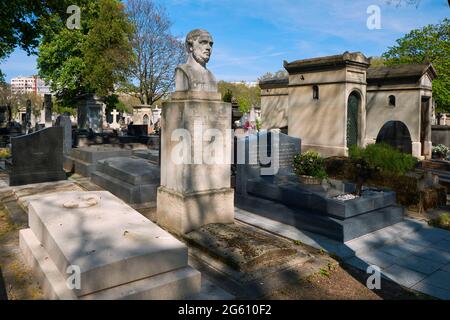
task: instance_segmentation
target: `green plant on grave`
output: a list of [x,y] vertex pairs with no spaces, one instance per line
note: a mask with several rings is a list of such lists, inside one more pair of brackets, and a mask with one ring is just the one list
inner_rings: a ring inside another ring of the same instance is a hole
[[432,154],[437,157],[443,159],[441,158],[446,158],[449,151],[449,149],[444,145],[440,144],[436,146],[433,146],[432,150]]
[[9,149],[7,148],[3,148],[1,149],[0,150],[0,159],[5,159],[10,157],[11,155],[11,153]]
[[432,226],[445,229],[450,230],[450,215],[447,213],[443,213],[445,214],[442,214],[437,218],[430,221],[429,224]]
[[324,179],[328,178],[325,168],[325,164],[324,160],[317,152],[313,151],[309,151],[305,153],[294,156],[293,165],[294,171],[297,175],[301,175],[310,176],[315,178]]
[[381,173],[390,175],[394,177],[403,175],[414,168],[417,164],[417,159],[408,154],[403,153],[386,144],[371,144],[364,148],[353,146],[349,148],[349,157],[352,164],[352,173],[353,179],[356,183],[356,194],[360,196],[362,192],[363,185],[370,179]]
[[330,275],[330,271],[325,268],[321,268],[319,271],[319,272],[321,275],[326,277],[329,278],[331,274]]
[[418,160],[410,154],[403,153],[387,144],[370,144],[365,148],[361,148],[357,146],[352,146],[349,151],[350,160],[355,161],[362,160],[372,169],[378,170],[384,173],[396,175],[402,175],[414,169],[417,164]]

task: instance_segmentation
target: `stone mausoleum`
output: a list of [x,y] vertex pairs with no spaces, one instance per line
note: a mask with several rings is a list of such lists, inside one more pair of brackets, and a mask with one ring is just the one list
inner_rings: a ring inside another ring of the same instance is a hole
[[262,127],[267,130],[279,128],[286,130],[290,136],[301,138],[303,150],[314,150],[325,156],[347,156],[350,145],[364,146],[371,143],[386,142],[421,159],[431,157],[432,80],[437,76],[434,68],[430,63],[418,64],[406,64],[394,66],[371,67],[371,59],[358,52],[351,53],[345,52],[344,54],[283,63],[289,75],[287,78],[260,81],[261,93],[261,113]]

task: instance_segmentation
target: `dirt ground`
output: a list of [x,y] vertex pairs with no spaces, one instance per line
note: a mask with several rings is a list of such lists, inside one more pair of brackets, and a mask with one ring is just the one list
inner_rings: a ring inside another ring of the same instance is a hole
[[[19,231],[22,227],[13,224],[9,218],[7,212],[2,204],[0,204],[0,267],[4,284],[0,283],[6,293],[9,300],[34,300],[43,298],[39,285],[33,278],[30,270],[25,264],[20,253],[19,242]],[[0,288],[0,294],[2,291]]]
[[367,288],[366,283],[368,275],[352,267],[336,265],[311,276],[306,279],[299,279],[288,286],[274,292],[266,299],[279,300],[420,300],[429,299],[429,297],[405,289],[392,282],[383,279],[381,282],[381,290],[371,290]]

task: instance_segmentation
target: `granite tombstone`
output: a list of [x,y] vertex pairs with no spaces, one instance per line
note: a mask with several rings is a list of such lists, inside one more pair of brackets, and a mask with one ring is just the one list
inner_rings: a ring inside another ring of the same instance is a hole
[[28,135],[11,138],[12,165],[10,175],[10,186],[14,186],[54,181],[65,180],[66,176],[63,170],[63,128],[59,127],[51,127]]

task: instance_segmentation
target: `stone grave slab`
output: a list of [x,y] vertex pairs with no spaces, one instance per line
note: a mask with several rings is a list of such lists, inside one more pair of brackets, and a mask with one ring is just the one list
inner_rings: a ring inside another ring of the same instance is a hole
[[102,146],[92,146],[86,147],[72,149],[69,156],[64,156],[64,169],[69,172],[74,171],[74,172],[83,176],[90,177],[92,173],[97,170],[97,162],[104,159],[116,157],[128,157],[132,155],[132,150],[127,148],[114,147]]
[[[185,295],[196,294],[200,289],[200,274],[188,266],[188,254],[187,247],[168,233],[147,219],[109,192],[66,192],[51,194],[32,201],[29,205],[29,229],[21,230],[21,247],[26,259],[38,276],[45,280],[44,290],[48,298],[55,298],[106,299],[147,298],[170,299],[178,299]],[[81,288],[67,291],[67,286],[60,284],[70,276],[66,272],[69,266],[78,266],[80,270]]]
[[17,186],[38,183],[58,181],[66,179],[66,175],[63,169],[63,129],[60,127],[50,127],[27,135],[11,138],[12,152],[12,165],[10,169],[10,186]]
[[154,202],[156,201],[156,195],[160,182],[160,172],[159,167],[151,164],[147,161],[143,159],[135,157],[121,157],[117,158],[109,158],[98,162],[97,170],[92,173],[92,181],[101,187],[117,196],[129,204],[140,204]]
[[151,163],[155,165],[160,165],[160,159],[159,150],[151,149],[147,149],[149,150],[137,150],[133,151],[133,155],[140,158],[148,160]]

